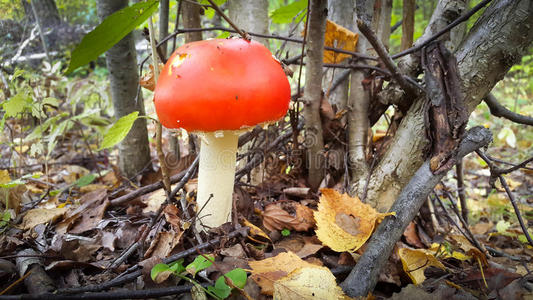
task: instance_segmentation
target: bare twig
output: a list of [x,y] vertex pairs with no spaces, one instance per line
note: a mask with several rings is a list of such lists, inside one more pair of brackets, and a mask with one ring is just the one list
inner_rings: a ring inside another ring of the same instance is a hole
[[533,117],[522,115],[509,110],[499,103],[496,98],[493,94],[490,93],[483,99],[488,106],[491,114],[497,117],[502,117],[516,123],[528,125],[533,127]]
[[465,186],[464,183],[463,164],[463,160],[461,159],[456,165],[457,184],[458,194],[461,206],[461,215],[466,224],[468,224],[468,208],[466,200]]
[[376,51],[378,55],[382,61],[391,73],[391,77],[396,81],[405,92],[409,94],[416,95],[415,89],[409,84],[392,59],[387,52],[386,48],[371,29],[366,23],[359,19],[357,21],[357,25],[362,34],[366,37]]

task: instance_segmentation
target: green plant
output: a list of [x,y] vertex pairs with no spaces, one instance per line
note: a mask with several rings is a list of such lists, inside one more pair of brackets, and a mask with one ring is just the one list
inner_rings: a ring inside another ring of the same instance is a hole
[[230,271],[219,277],[216,281],[214,286],[210,286],[206,289],[201,286],[194,278],[197,273],[207,268],[213,264],[214,256],[212,255],[199,255],[191,263],[186,266],[183,266],[184,259],[181,259],[169,264],[156,264],[151,270],[151,277],[154,282],[160,283],[166,280],[170,275],[174,275],[191,283],[215,299],[225,299],[230,295],[233,288],[243,289],[247,280],[247,272],[240,268],[237,268]]

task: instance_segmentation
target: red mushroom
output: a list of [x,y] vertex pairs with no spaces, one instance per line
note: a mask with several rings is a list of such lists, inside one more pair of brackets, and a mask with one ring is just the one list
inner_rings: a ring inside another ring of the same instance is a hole
[[197,207],[202,209],[198,214],[197,228],[203,229],[213,227],[217,227],[230,220],[232,203],[238,136],[241,132],[257,125],[275,121],[286,114],[290,98],[290,85],[280,64],[272,55],[267,48],[258,42],[241,39],[213,39],[185,44],[174,52],[161,72],[155,91],[154,101],[158,117],[163,125],[168,128],[183,128],[190,132],[200,133],[201,143],[198,182]]

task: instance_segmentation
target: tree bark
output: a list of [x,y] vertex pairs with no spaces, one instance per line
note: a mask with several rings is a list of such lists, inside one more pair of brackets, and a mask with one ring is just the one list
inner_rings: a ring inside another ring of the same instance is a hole
[[[501,0],[492,2],[470,31],[456,52],[459,73],[468,114],[472,112],[475,108],[512,66],[520,60],[533,40],[533,3],[529,0]],[[385,154],[372,174],[369,187],[368,200],[380,211],[387,211],[399,193],[422,163],[422,156],[423,150],[427,143],[424,132],[424,123],[422,111],[423,98],[418,98],[402,121],[397,132]],[[433,19],[437,20],[442,18],[443,9],[458,4],[442,0],[437,5]],[[406,58],[410,61],[409,67],[414,73],[418,66],[416,57]]]
[[[268,34],[269,30],[268,25],[269,25],[268,14],[268,0],[257,0],[253,1],[247,0],[229,0],[228,3],[229,17],[241,30],[262,34]],[[268,39],[254,38],[254,40],[258,41],[268,47]]]
[[401,49],[402,51],[411,47],[413,43],[414,27],[414,20],[416,5],[415,0],[403,0],[402,14],[403,16],[402,28]]
[[[354,18],[355,10],[355,0],[330,0],[328,4],[328,18],[340,25],[352,31],[355,31],[355,22]],[[337,88],[329,93],[328,99],[331,104],[336,106],[338,111],[345,109],[348,101],[349,83],[349,78],[342,81]],[[342,72],[332,68],[332,72],[335,72],[335,76],[327,76],[325,82],[328,84],[335,81],[335,77],[338,77]]]
[[305,85],[303,98],[304,108],[303,107],[305,123],[304,127],[305,131],[305,144],[307,152],[308,182],[311,188],[315,190],[319,187],[324,175],[324,145],[320,114],[319,112],[321,100],[323,96],[322,85],[324,40],[327,12],[327,0],[312,0],[311,3],[307,32],[307,51],[305,77]]
[[[201,28],[201,23],[200,15],[201,7],[198,5],[194,4],[187,1],[181,1],[182,9],[182,19],[184,28]],[[185,34],[185,43],[202,40],[202,32],[190,32]]]
[[[352,70],[351,75],[350,93],[347,106],[348,112],[348,153],[350,173],[351,177],[350,182],[349,192],[352,196],[356,195],[364,200],[370,171],[367,161],[367,151],[369,123],[368,114],[370,100],[369,85],[365,86],[365,82],[366,72],[359,70]],[[372,16],[374,9],[374,0],[356,0],[356,6],[357,18],[368,24],[372,24]],[[357,45],[357,52],[364,54],[368,53],[370,46],[367,39],[357,30],[359,34],[359,39]]]
[[[132,33],[130,33],[106,52],[106,61],[109,72],[110,86],[115,115],[117,119],[130,113],[135,111],[139,111],[139,115],[145,115],[143,102],[141,96],[136,102],[137,89],[139,80],[138,75],[136,54],[134,42]],[[119,153],[119,167],[124,176],[130,177],[134,176],[149,166],[151,161],[146,124],[146,119],[141,118],[136,120],[131,130],[124,140],[118,145]],[[102,20],[113,13],[127,6],[128,0],[97,0],[97,7],[99,18]]]
[[[55,27],[61,23],[61,21],[58,10],[56,5],[55,0],[31,0],[31,3],[35,8],[38,19],[39,18],[41,25],[44,29]],[[28,11],[26,12],[29,17]],[[27,0],[23,1],[28,2]],[[26,5],[23,6],[26,7]]]
[[[377,282],[379,274],[391,254],[395,244],[401,237],[408,224],[412,221],[434,187],[444,176],[447,172],[443,172],[437,175],[432,172],[430,168],[430,159],[420,166],[391,208],[396,214],[383,220],[371,237],[363,254],[352,271],[341,286],[348,296],[352,297],[361,296],[366,296],[369,292],[373,290]],[[475,127],[468,131],[458,148],[458,152],[455,157],[458,161],[467,154],[487,145],[491,142],[492,138],[491,132],[483,127]]]
[[[160,0],[159,23],[159,41],[163,40],[168,34],[169,14],[169,0]],[[168,43],[165,43],[165,44],[161,46],[161,53],[164,58],[167,58],[167,53]]]
[[389,46],[389,42],[391,31],[391,26],[392,0],[376,0],[374,14],[372,22],[373,22],[373,26],[377,36],[383,44],[388,50]]

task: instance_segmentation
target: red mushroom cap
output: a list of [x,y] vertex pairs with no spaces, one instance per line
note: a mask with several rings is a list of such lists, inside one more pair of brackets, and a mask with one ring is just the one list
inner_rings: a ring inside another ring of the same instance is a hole
[[185,44],[174,52],[162,70],[155,90],[154,101],[157,114],[163,126],[170,128],[183,128],[189,131],[199,131],[236,130],[279,119],[287,112],[290,96],[290,84],[279,62],[275,59],[267,48],[258,42],[241,39],[212,39]]

